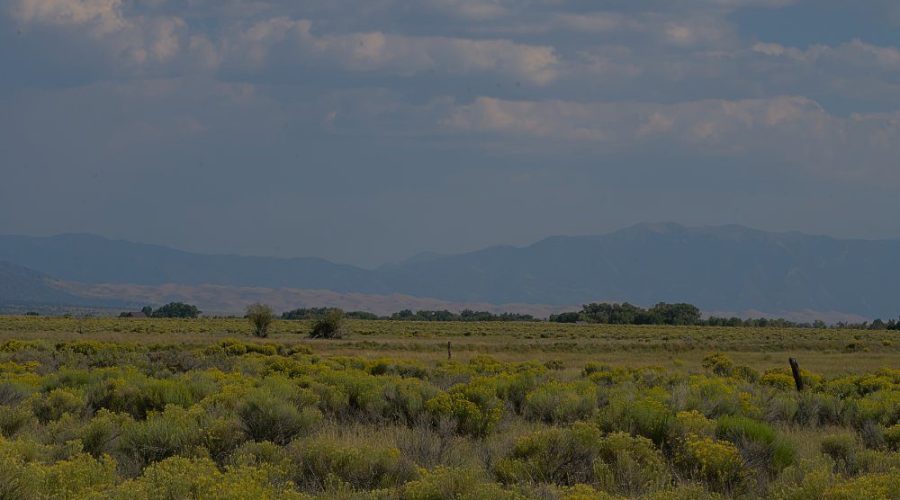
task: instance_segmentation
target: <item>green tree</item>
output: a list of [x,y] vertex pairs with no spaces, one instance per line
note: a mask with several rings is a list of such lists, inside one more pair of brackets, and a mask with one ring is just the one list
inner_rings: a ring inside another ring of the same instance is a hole
[[255,303],[247,307],[245,318],[246,317],[248,319],[253,327],[253,334],[258,337],[263,338],[268,337],[268,330],[271,324],[274,320],[274,314],[271,308],[267,305],[259,303]]
[[344,312],[340,309],[335,308],[329,310],[314,323],[310,336],[312,338],[338,339],[346,335],[344,323]]
[[152,317],[159,318],[195,318],[200,315],[201,311],[195,306],[179,302],[172,302],[161,307],[153,311]]

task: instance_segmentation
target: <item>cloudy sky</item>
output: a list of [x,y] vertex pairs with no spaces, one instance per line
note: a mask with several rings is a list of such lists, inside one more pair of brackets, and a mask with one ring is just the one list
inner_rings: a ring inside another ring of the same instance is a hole
[[738,223],[761,228],[869,238],[900,238],[900,2],[893,0],[329,0],[3,0],[0,9],[0,233],[43,234],[87,232],[202,251],[289,256],[311,255],[371,266],[424,251],[457,252],[495,244],[524,244],[552,234],[597,234],[642,221],[673,221],[693,225]]

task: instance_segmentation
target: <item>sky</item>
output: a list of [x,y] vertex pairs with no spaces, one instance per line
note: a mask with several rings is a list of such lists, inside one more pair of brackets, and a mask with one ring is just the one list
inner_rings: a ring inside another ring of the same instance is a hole
[[888,0],[347,0],[4,0],[0,5],[0,233],[41,235],[84,232],[205,252],[319,257],[371,267],[426,251],[461,252],[498,244],[526,244],[550,235],[603,233],[640,222],[672,221],[690,225],[742,224],[762,229],[867,238],[900,238],[900,1]]

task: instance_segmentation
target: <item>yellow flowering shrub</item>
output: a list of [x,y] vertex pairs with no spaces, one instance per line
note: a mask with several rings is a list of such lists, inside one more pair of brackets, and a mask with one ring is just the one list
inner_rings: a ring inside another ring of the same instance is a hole
[[726,441],[716,441],[711,438],[691,435],[687,437],[679,451],[676,459],[682,469],[692,476],[702,481],[715,491],[726,492],[733,492],[739,490],[745,477],[742,458],[739,451],[735,445]]

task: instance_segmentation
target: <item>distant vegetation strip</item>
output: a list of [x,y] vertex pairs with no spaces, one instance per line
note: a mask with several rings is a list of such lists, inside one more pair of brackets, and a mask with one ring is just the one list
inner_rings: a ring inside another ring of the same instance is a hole
[[[730,327],[823,328],[829,327],[824,321],[796,322],[780,318],[748,318],[711,316],[704,318],[699,308],[691,304],[683,303],[672,304],[661,302],[650,308],[643,308],[626,302],[621,304],[607,303],[593,303],[583,305],[581,310],[551,315],[546,321],[529,314],[496,313],[466,309],[458,313],[447,310],[424,310],[414,311],[407,309],[388,315],[378,315],[370,312],[360,311],[340,312],[346,319],[439,322],[532,322],[547,321],[555,323],[584,323],[622,325],[720,326]],[[173,302],[156,309],[146,305],[140,312],[123,312],[121,317],[194,318],[203,313],[195,306],[178,302]],[[294,309],[281,314],[282,320],[319,320],[338,308],[314,307]],[[884,321],[876,318],[873,322],[853,323],[838,323],[832,326],[840,328],[882,330],[900,330],[900,319]]]

